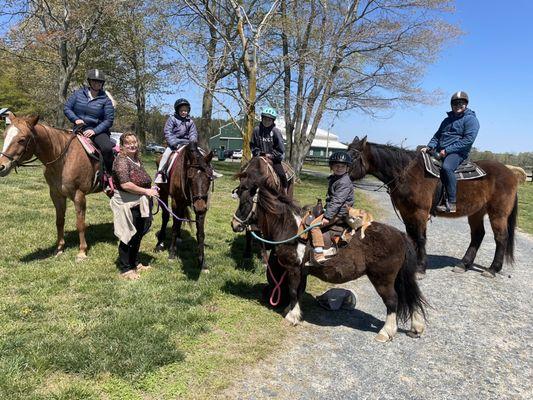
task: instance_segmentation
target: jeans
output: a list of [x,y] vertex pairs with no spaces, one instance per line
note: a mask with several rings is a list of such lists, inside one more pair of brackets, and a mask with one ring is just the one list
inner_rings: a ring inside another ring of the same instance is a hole
[[454,171],[456,170],[459,165],[463,162],[466,157],[462,155],[453,153],[447,155],[444,159],[440,175],[442,183],[445,187],[448,197],[448,203],[456,203],[456,192],[457,182]]

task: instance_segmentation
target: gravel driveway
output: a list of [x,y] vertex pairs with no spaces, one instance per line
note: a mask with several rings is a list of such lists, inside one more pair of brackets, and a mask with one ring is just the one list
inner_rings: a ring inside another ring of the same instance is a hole
[[[384,323],[386,308],[366,277],[341,286],[353,289],[357,294],[357,310],[329,312],[319,307],[309,294],[303,302],[304,323],[294,328],[294,337],[274,354],[246,371],[236,383],[220,396],[226,398],[251,399],[464,399],[532,399],[533,319],[533,238],[517,231],[514,266],[505,264],[501,274],[492,279],[482,277],[478,269],[462,274],[452,273],[450,266],[463,256],[469,241],[469,230],[466,218],[454,219],[439,218],[428,225],[428,244],[429,266],[426,279],[420,281],[421,289],[433,307],[429,312],[429,324],[421,339],[412,339],[399,331],[394,341],[384,344],[375,342],[373,338]],[[486,235],[476,259],[477,264],[489,267],[495,248],[491,229],[486,217]],[[403,224],[396,218],[387,193],[366,192],[387,211],[384,221],[404,230]]]

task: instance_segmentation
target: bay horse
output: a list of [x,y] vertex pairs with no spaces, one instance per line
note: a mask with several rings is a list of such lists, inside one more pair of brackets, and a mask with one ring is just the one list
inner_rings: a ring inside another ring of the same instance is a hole
[[[192,207],[195,213],[196,234],[198,249],[198,264],[203,272],[207,272],[208,268],[205,261],[204,249],[205,245],[205,217],[208,210],[209,191],[213,180],[213,172],[210,163],[213,157],[213,152],[203,155],[196,143],[190,143],[178,151],[183,152],[173,164],[168,183],[158,184],[160,188],[160,199],[168,207],[168,196],[172,201],[171,206],[173,214],[172,234],[169,249],[169,259],[175,259],[177,250],[181,242],[181,226],[183,221],[191,221],[189,208]],[[161,229],[157,234],[157,240],[156,251],[163,251],[165,246],[166,230],[169,219],[169,213],[163,206],[162,211],[162,224]]]
[[[339,249],[338,254],[319,266],[306,266],[306,262],[309,258],[310,248],[296,239],[277,245],[275,249],[278,264],[285,268],[287,272],[290,300],[285,318],[292,324],[298,324],[301,319],[300,300],[304,290],[301,283],[308,273],[324,281],[337,284],[354,280],[366,274],[385,304],[387,311],[386,323],[374,339],[383,343],[392,340],[397,331],[397,319],[404,320],[411,319],[410,336],[417,337],[424,333],[426,317],[425,308],[427,303],[422,295],[416,280],[416,255],[414,246],[408,236],[391,226],[375,222],[366,230],[365,240],[356,235],[347,247]],[[260,171],[259,165],[261,161],[252,159],[247,169],[239,174],[240,183],[235,193],[239,196],[239,204],[231,223],[234,232],[242,231],[254,218],[264,238],[273,241],[282,241],[293,238],[297,234],[301,219],[301,210],[289,197],[279,191],[272,181],[271,176],[265,176]]]
[[[399,212],[409,235],[416,244],[417,252],[418,272],[423,276],[427,268],[426,241],[426,227],[432,205],[435,191],[440,180],[426,173],[421,154],[389,145],[370,143],[365,136],[361,141],[357,136],[349,146],[348,152],[353,158],[350,174],[352,180],[362,179],[367,173],[375,176],[387,186],[393,205]],[[508,262],[513,262],[514,237],[517,215],[517,179],[505,165],[496,161],[475,161],[486,173],[485,177],[469,180],[461,180],[457,182],[457,213],[438,213],[438,217],[460,217],[467,216],[471,232],[471,241],[463,259],[453,268],[454,272],[463,272],[472,266],[485,233],[483,219],[488,214],[496,245],[496,250],[491,266],[483,272],[483,276],[494,277],[502,268],[504,256]]]
[[78,140],[74,140],[76,135],[70,131],[54,128],[38,123],[39,116],[19,118],[10,113],[11,124],[4,131],[4,143],[0,158],[0,177],[7,176],[15,167],[24,165],[34,156],[41,161],[44,166],[44,176],[49,188],[50,196],[55,207],[56,213],[57,241],[55,254],[59,255],[63,253],[65,245],[64,232],[66,205],[67,198],[74,202],[76,213],[76,225],[79,235],[79,251],[75,260],[80,261],[87,258],[87,243],[85,237],[85,231],[86,195],[92,192],[95,175],[99,167],[96,161],[91,160]]

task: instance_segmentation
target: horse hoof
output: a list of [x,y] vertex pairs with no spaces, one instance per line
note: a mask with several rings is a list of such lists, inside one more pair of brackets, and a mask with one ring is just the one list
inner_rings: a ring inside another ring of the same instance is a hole
[[488,278],[495,278],[495,273],[494,273],[489,270],[485,270],[487,271],[484,271],[481,275]]
[[459,273],[465,273],[467,269],[466,265],[464,263],[460,263],[458,264],[452,268],[452,272]]
[[388,335],[381,333],[377,333],[379,334],[375,336],[374,340],[381,343],[385,343],[388,342],[392,340]]
[[208,274],[210,273],[210,270],[206,267],[201,269],[201,273]]
[[154,250],[156,252],[160,252],[164,251],[164,244],[160,243],[162,244],[157,244]]
[[413,330],[406,332],[406,335],[412,338],[415,338],[416,339],[421,337],[421,334],[415,331],[411,331]]
[[60,256],[64,253],[63,250],[56,250],[55,255],[53,256],[58,257]]
[[78,254],[76,257],[76,262],[82,262],[86,260],[88,258],[86,254]]
[[416,280],[422,280],[426,277],[426,273],[424,272],[416,272],[415,275]]
[[174,254],[175,255],[170,255],[168,256],[168,260],[176,260],[176,255]]

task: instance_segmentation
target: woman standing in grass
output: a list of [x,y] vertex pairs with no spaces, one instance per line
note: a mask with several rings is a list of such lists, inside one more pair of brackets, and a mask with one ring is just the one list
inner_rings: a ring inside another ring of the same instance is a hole
[[157,189],[151,187],[151,178],[143,167],[139,157],[139,143],[136,134],[129,132],[123,134],[120,139],[120,152],[113,164],[113,175],[117,188],[110,202],[114,217],[114,233],[120,239],[119,250],[119,267],[123,278],[134,280],[139,278],[138,271],[151,268],[139,263],[138,254],[142,237],[147,233],[151,224],[151,216],[150,197],[158,197]]

